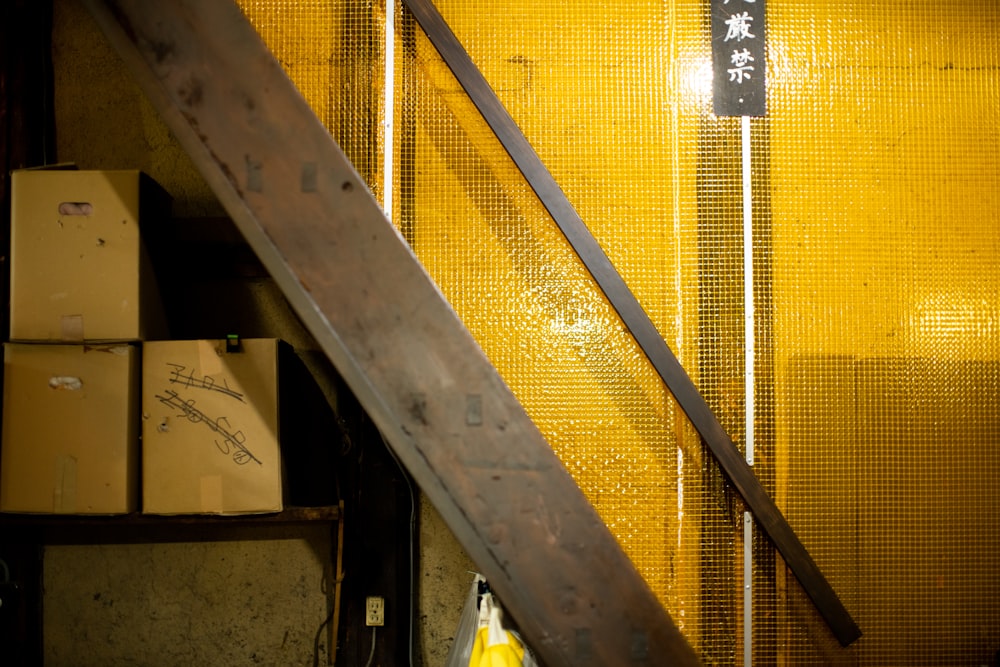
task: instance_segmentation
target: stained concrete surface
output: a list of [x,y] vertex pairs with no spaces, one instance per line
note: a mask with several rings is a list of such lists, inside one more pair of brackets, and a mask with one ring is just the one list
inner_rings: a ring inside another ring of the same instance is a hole
[[105,667],[109,665],[326,665],[329,634],[321,629],[332,607],[329,583],[330,531],[322,526],[264,530],[262,539],[239,541],[46,547],[44,559],[44,594],[45,664],[49,667]]
[[78,0],[54,0],[52,42],[56,150],[58,162],[72,162],[82,169],[139,169],[148,174],[173,196],[173,214],[178,217],[225,216],[223,208],[192,162],[133,79],[88,12]]
[[[253,529],[256,538],[231,541],[47,546],[44,557],[44,654],[47,667],[238,665],[327,665],[330,636],[325,626],[332,608],[330,530],[325,525]],[[444,666],[476,568],[434,508],[424,499],[420,508],[418,605],[414,664],[429,667]]]
[[444,664],[460,619],[463,607],[476,567],[432,505],[424,498],[421,503],[419,540],[420,550],[418,613],[419,638],[423,663],[428,667],[437,667]]

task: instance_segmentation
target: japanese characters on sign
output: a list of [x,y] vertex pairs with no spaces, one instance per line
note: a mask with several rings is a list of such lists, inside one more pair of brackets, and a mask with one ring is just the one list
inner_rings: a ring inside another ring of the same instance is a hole
[[714,113],[718,116],[764,116],[766,111],[765,62],[765,0],[711,0],[711,19],[713,62],[713,99]]

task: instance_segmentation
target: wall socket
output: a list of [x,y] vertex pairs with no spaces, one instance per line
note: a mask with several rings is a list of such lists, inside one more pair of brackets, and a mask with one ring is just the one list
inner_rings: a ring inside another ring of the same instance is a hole
[[369,596],[366,600],[366,626],[378,626],[380,627],[384,625],[384,598],[379,596]]

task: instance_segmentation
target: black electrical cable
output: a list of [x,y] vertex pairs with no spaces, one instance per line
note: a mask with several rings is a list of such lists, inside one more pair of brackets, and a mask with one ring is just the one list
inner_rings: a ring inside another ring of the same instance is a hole
[[416,495],[410,476],[386,440],[383,434],[379,431],[380,436],[384,445],[399,468],[407,485],[410,499],[409,544],[409,592],[410,598],[408,608],[408,663],[410,667],[414,665],[413,657],[414,643],[414,617],[416,578],[415,567],[416,523],[417,502]]

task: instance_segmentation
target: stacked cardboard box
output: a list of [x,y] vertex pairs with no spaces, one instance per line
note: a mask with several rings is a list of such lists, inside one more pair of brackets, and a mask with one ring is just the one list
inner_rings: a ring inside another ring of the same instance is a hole
[[159,225],[168,214],[169,198],[151,179],[137,171],[24,170],[12,174],[11,342],[4,344],[3,416],[0,449],[0,512],[111,514],[137,511],[158,514],[234,514],[276,512],[283,508],[283,471],[279,442],[279,358],[292,356],[278,339],[169,341],[162,305],[139,225]]
[[279,359],[289,354],[286,346],[276,339],[153,341],[144,345],[142,389],[143,439],[142,489],[143,512],[157,514],[243,514],[281,511],[283,504],[282,465],[279,441]]
[[128,513],[136,508],[138,439],[137,407],[138,351],[134,345],[64,345],[8,343],[4,347],[5,370],[3,404],[2,460],[0,464],[0,509],[6,512],[109,514]]
[[170,198],[152,179],[138,171],[23,170],[12,173],[11,234],[11,287],[10,336],[13,341],[50,342],[128,342],[160,338],[166,335],[165,318],[157,287],[140,230],[140,217],[144,227],[153,226],[169,213]]
[[0,449],[0,512],[112,514],[133,512],[137,507],[139,448],[139,340],[165,336],[165,320],[139,226],[152,224],[169,213],[169,197],[151,179],[137,171],[20,170],[12,174],[10,342],[4,344],[3,422]]

